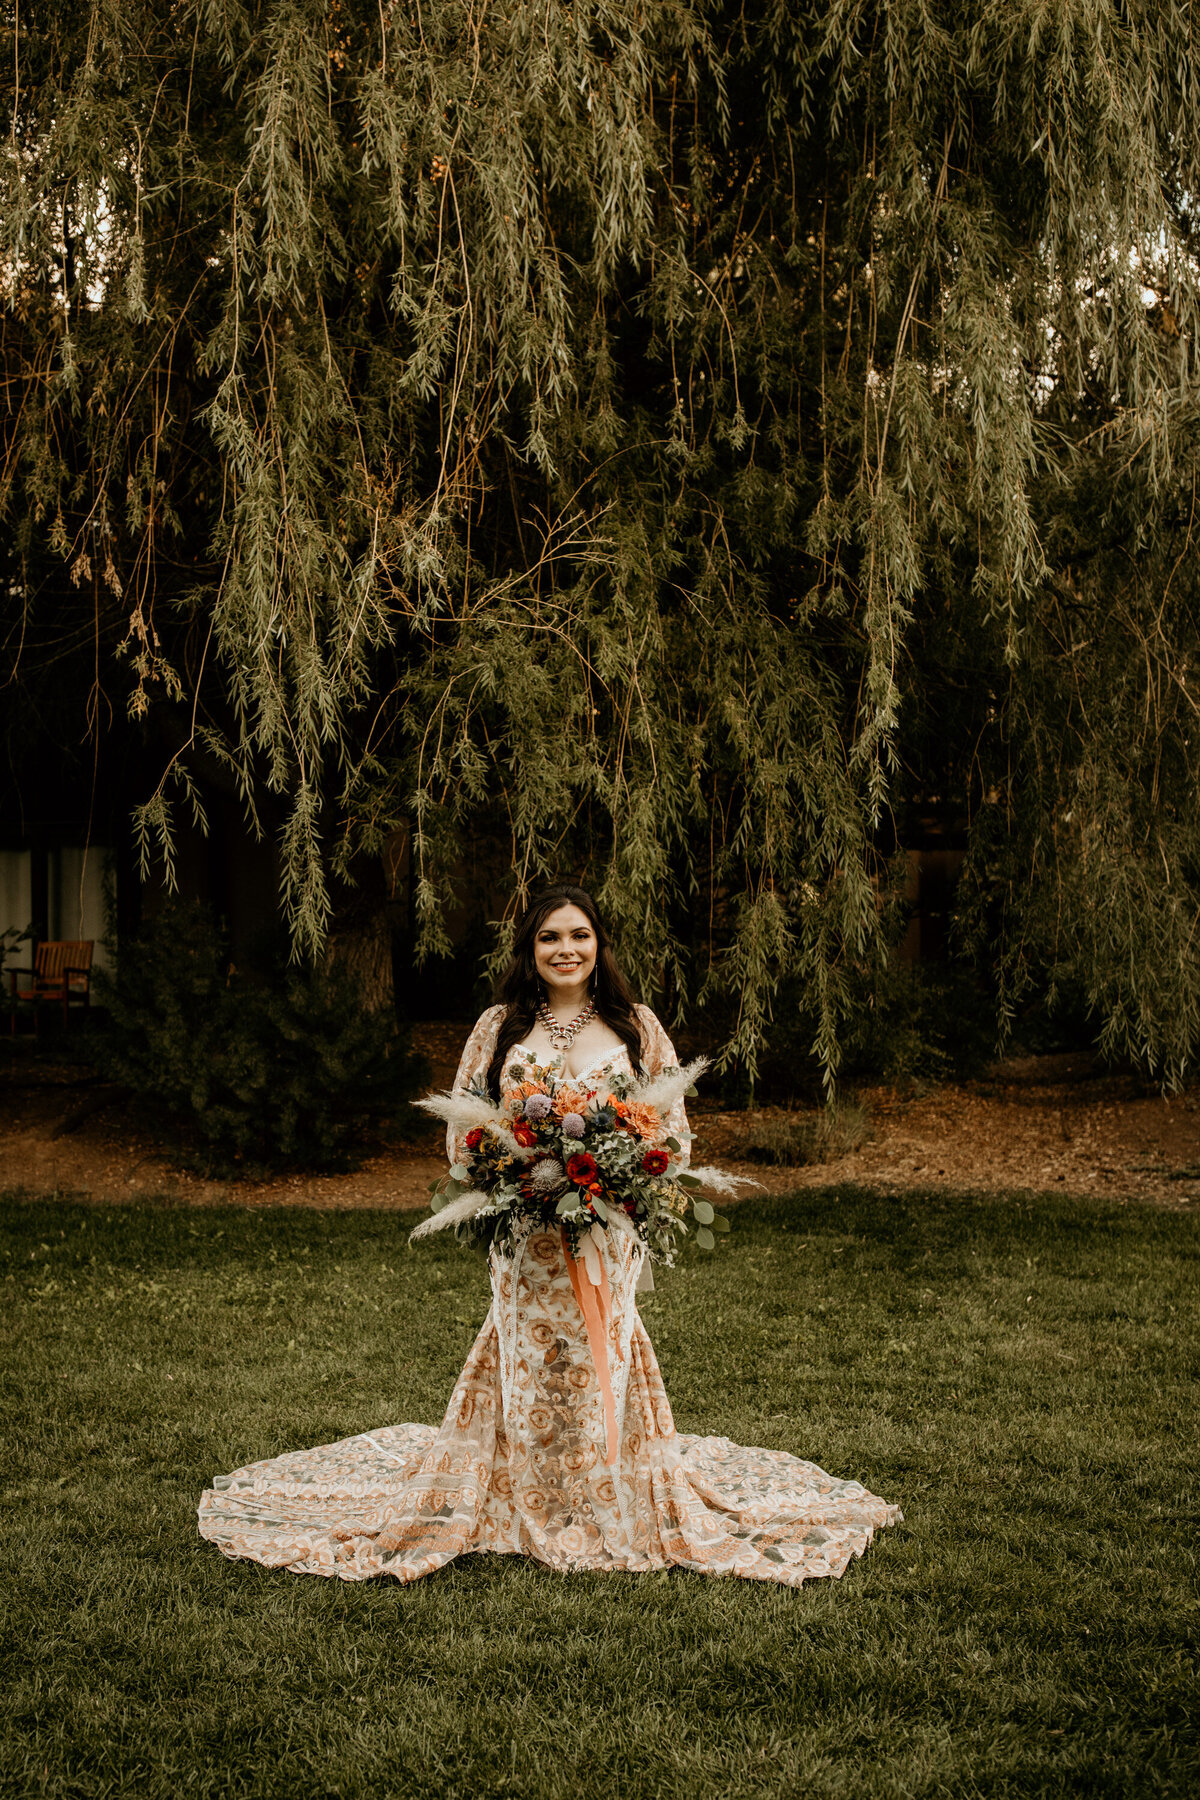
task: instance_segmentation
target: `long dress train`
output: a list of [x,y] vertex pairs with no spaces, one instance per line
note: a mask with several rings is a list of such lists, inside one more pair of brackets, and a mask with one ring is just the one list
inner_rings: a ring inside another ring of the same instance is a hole
[[[558,1232],[537,1230],[507,1254],[490,1257],[492,1305],[457,1382],[441,1427],[404,1423],[270,1459],[217,1478],[200,1500],[199,1530],[228,1556],[354,1581],[385,1574],[412,1582],[466,1552],[518,1552],[555,1569],[650,1571],[670,1566],[796,1585],[814,1577],[837,1576],[867,1547],[875,1529],[900,1520],[899,1508],[786,1452],[741,1447],[722,1437],[677,1434],[656,1357],[635,1306],[643,1256],[628,1237],[610,1234],[604,1252],[611,1296],[606,1355],[618,1423],[616,1462],[606,1463],[606,1417],[596,1361]],[[643,1015],[643,1030],[657,1026],[659,1067],[676,1060],[653,1015]]]

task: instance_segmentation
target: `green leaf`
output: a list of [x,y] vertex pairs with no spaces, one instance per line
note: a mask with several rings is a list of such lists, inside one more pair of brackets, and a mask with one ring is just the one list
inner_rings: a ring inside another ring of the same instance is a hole
[[680,1174],[677,1179],[679,1184],[685,1188],[690,1189],[700,1189],[703,1185],[696,1177],[686,1174]]
[[572,1195],[567,1195],[559,1200],[556,1207],[556,1215],[560,1217],[571,1217],[577,1215],[580,1209],[578,1198]]
[[715,1217],[714,1209],[711,1203],[705,1200],[698,1200],[693,1203],[693,1215],[698,1224],[709,1227],[713,1222]]
[[454,1180],[461,1183],[466,1183],[470,1180],[468,1168],[463,1163],[457,1163],[450,1169],[450,1177]]
[[715,1213],[711,1222],[711,1229],[716,1232],[723,1233],[729,1233],[731,1230],[731,1225],[729,1219],[722,1214]]
[[711,1230],[701,1225],[696,1232],[696,1242],[701,1249],[711,1250],[715,1245],[715,1238]]
[[665,1139],[665,1148],[676,1154],[680,1152],[682,1146],[680,1142],[672,1136]]
[[685,1096],[694,1098],[698,1096],[698,1091],[697,1086],[693,1085],[685,1090]]
[[595,1196],[591,1196],[591,1203],[595,1211],[600,1219],[607,1223],[609,1216],[609,1211],[603,1200]]

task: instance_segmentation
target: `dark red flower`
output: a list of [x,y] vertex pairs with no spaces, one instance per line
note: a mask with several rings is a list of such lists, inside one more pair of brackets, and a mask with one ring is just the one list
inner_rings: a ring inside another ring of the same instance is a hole
[[597,1165],[590,1154],[580,1153],[570,1158],[566,1165],[566,1173],[571,1182],[581,1187],[587,1187],[594,1180],[598,1173]]
[[464,1140],[465,1146],[468,1150],[473,1151],[477,1150],[481,1145],[483,1138],[483,1132],[481,1128],[475,1128],[468,1133]]
[[513,1128],[513,1135],[517,1143],[523,1147],[532,1147],[536,1145],[537,1139],[535,1131],[523,1121],[518,1121]]
[[669,1165],[670,1158],[666,1151],[658,1149],[647,1150],[642,1159],[643,1171],[652,1176],[662,1175]]

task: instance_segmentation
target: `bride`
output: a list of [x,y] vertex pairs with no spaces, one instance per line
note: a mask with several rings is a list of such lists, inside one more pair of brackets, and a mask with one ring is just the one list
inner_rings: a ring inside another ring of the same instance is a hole
[[[534,1231],[510,1253],[490,1254],[492,1305],[465,1363],[440,1427],[404,1423],[264,1461],[216,1479],[199,1504],[200,1532],[228,1556],[352,1581],[386,1574],[410,1583],[469,1551],[519,1552],[555,1569],[650,1571],[671,1566],[795,1585],[813,1577],[838,1576],[900,1512],[853,1481],[840,1480],[785,1452],[737,1446],[724,1438],[676,1433],[656,1356],[635,1307],[644,1256],[632,1236],[608,1232],[603,1252],[610,1291],[607,1396],[603,1394],[560,1233]],[[517,928],[511,965],[499,985],[499,1002],[482,1015],[467,1040],[454,1085],[457,1091],[480,1079],[498,1097],[510,1054],[525,1049],[560,1069],[585,1097],[618,1069],[654,1074],[678,1060],[656,1015],[632,999],[589,894],[562,883],[532,901]],[[686,1156],[690,1137],[681,1100],[667,1119]],[[616,1404],[616,1444],[606,1429],[606,1398]],[[446,1146],[453,1164],[459,1148],[453,1125]]]

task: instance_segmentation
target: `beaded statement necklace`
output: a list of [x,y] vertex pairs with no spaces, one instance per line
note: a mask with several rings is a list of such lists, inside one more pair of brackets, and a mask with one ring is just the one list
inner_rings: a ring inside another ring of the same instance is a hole
[[556,1019],[545,1000],[539,1002],[536,1015],[558,1052],[565,1052],[577,1036],[596,1016],[596,1006],[594,1000],[590,1000],[582,1011],[569,1023],[564,1025]]

